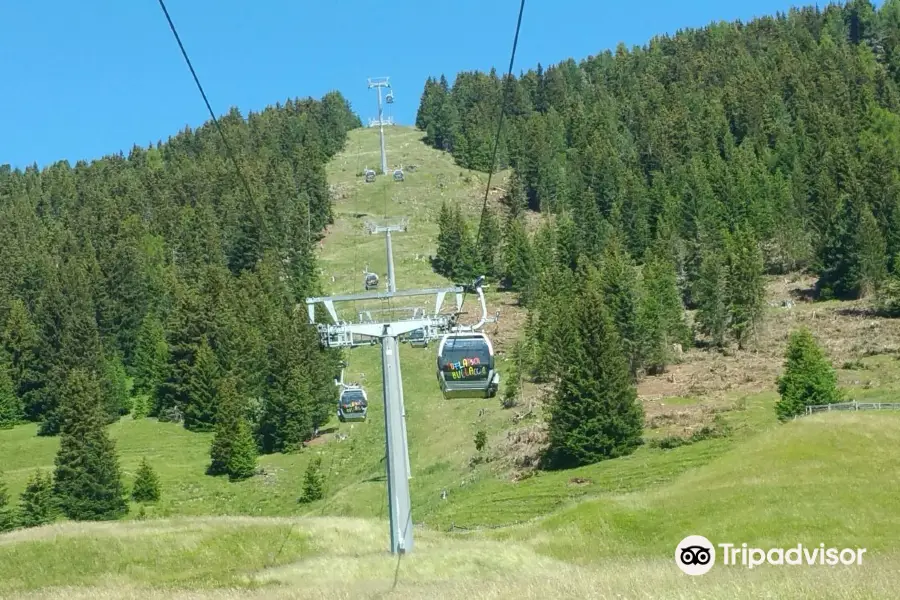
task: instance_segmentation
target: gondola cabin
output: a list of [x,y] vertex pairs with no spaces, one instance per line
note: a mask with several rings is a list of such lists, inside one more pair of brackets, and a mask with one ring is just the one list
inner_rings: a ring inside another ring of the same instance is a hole
[[365,275],[364,284],[365,290],[370,290],[378,288],[379,280],[377,274],[373,273],[368,273]]
[[376,175],[375,171],[373,170],[367,169],[364,174],[365,180],[366,183],[370,183],[375,181]]
[[468,332],[448,334],[443,337],[438,348],[437,367],[437,376],[444,398],[490,398],[496,395],[499,385],[499,374],[494,367],[494,350],[488,337],[484,333]]
[[409,343],[411,347],[428,347],[428,339],[424,328],[420,328],[410,332],[408,339]]
[[404,174],[402,170],[400,169],[396,169],[393,173],[393,180],[396,182],[403,182],[404,180]]
[[338,410],[338,417],[340,422],[355,421],[365,421],[367,416],[367,396],[364,390],[360,388],[349,388],[343,390],[340,395]]

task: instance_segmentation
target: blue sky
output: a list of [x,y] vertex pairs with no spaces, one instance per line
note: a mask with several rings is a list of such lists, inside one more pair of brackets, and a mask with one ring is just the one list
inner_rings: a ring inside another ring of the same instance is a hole
[[[458,70],[507,70],[519,0],[456,0],[452,2],[337,0],[306,2],[275,0],[168,0],[167,6],[217,116],[236,106],[245,114],[291,97],[319,96],[333,89],[341,90],[364,121],[376,114],[375,91],[366,89],[366,77],[390,76],[395,93],[394,120],[412,124],[426,77],[445,73],[450,81]],[[0,164],[44,166],[61,159],[90,159],[167,138],[187,125],[195,128],[209,119],[207,112],[156,0],[30,0],[4,3],[0,19],[0,68],[5,82],[0,97]],[[748,0],[740,3],[717,0],[646,0],[642,2],[600,2],[596,0],[527,0],[514,72],[572,57],[579,59],[625,42],[628,46],[644,44],[654,35],[719,20],[748,19],[799,4],[785,0]]]

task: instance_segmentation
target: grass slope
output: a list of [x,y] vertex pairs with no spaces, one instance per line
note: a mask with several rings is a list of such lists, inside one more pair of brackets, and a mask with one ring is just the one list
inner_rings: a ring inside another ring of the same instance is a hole
[[[648,414],[648,439],[687,434],[713,421],[728,425],[729,435],[665,450],[646,445],[631,456],[566,472],[539,473],[518,482],[509,478],[516,458],[532,453],[540,430],[535,421],[514,422],[512,412],[488,400],[442,400],[435,378],[435,350],[400,346],[413,478],[411,484],[417,548],[399,563],[386,554],[387,541],[380,355],[378,347],[352,350],[346,379],[364,382],[370,397],[370,420],[361,424],[332,424],[304,453],[260,457],[265,474],[240,483],[205,476],[210,436],[152,420],[125,419],[111,427],[128,481],[145,455],[161,476],[163,500],[147,511],[152,521],[102,524],[62,524],[0,536],[0,595],[34,593],[39,597],[171,597],[179,588],[198,598],[263,597],[380,597],[393,588],[410,598],[599,597],[739,598],[766,595],[782,598],[886,598],[897,587],[898,475],[891,453],[900,436],[900,416],[887,413],[825,414],[781,425],[773,417],[773,377],[779,371],[786,332],[801,323],[813,327],[839,362],[841,380],[857,398],[892,400],[900,389],[900,371],[890,353],[900,331],[895,321],[871,321],[835,303],[779,308],[779,300],[807,281],[771,281],[769,323],[754,351],[727,355],[691,350],[666,375],[644,379],[639,388]],[[461,203],[476,220],[487,177],[457,168],[447,155],[421,145],[419,132],[397,126],[386,133],[390,164],[417,165],[402,184],[383,176],[368,185],[356,174],[379,163],[376,130],[354,130],[345,151],[328,166],[335,197],[335,220],[319,252],[326,293],[361,292],[364,265],[386,278],[384,237],[366,234],[363,223],[410,219],[409,231],[392,236],[398,289],[448,284],[431,271],[427,255],[435,250],[440,199]],[[757,546],[809,544],[860,545],[870,549],[863,568],[717,569],[702,578],[687,578],[671,563],[675,544],[688,534]],[[35,437],[35,425],[0,432],[0,469],[16,497],[35,468],[51,469],[59,439]],[[489,311],[501,309],[501,322],[491,328],[501,354],[522,320],[508,295],[489,293]],[[298,505],[303,472],[311,457],[322,456],[328,497],[311,505]],[[488,449],[478,461],[472,437],[479,427],[488,431]]]

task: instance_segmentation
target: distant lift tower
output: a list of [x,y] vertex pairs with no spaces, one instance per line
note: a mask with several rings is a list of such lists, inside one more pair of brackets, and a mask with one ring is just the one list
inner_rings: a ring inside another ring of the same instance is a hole
[[381,168],[382,174],[387,174],[387,164],[384,135],[384,125],[393,125],[393,119],[385,120],[383,115],[382,94],[382,88],[386,88],[389,90],[386,99],[389,103],[393,103],[393,95],[389,81],[389,77],[381,77],[377,78],[368,78],[368,89],[377,88],[378,110],[378,116],[377,120],[370,118],[369,127],[379,126],[380,132]]

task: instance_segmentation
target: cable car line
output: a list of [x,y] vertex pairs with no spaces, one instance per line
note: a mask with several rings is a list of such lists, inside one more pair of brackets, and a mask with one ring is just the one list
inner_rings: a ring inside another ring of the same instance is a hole
[[227,153],[234,165],[237,173],[242,182],[249,199],[253,202],[254,198],[247,180],[241,169],[218,121],[187,53],[163,0],[158,0],[160,6],[190,71],[202,97],[210,115],[221,137]]
[[[480,242],[481,231],[485,213],[486,213],[493,171],[496,165],[498,150],[506,104],[506,90],[512,78],[514,60],[518,43],[522,19],[525,4],[525,0],[521,0],[518,16],[516,28],[508,70],[507,77],[501,88],[501,102],[499,119],[495,137],[494,144],[482,209],[477,230],[475,241],[475,248],[477,249]],[[462,301],[460,304],[460,310],[464,303],[469,287],[467,285],[463,292]]]
[[[486,333],[475,331],[484,320],[477,325],[464,328],[457,323],[468,291],[474,288],[478,290],[484,316],[486,312],[483,293],[480,289],[481,276],[472,284],[464,286],[462,297],[453,321],[455,332],[445,334],[439,343],[437,355],[437,377],[444,398],[469,397],[493,398],[499,389],[499,374],[495,368],[495,355],[492,343]],[[475,249],[479,246],[482,226],[487,207],[492,177],[496,162],[505,111],[507,87],[512,79],[513,68],[524,9],[525,0],[521,0],[507,76],[501,87],[501,106],[483,203],[475,240]]]
[[[444,397],[492,397],[498,392],[499,376],[494,367],[494,349],[487,334],[478,331],[488,319],[482,284],[483,275],[467,285],[437,291],[438,301],[434,316],[422,315],[409,320],[349,323],[339,320],[332,303],[341,300],[339,296],[306,299],[310,323],[316,323],[315,304],[323,302],[333,321],[333,325],[318,324],[320,344],[327,347],[352,347],[359,345],[353,334],[371,338],[373,343],[380,339],[382,347],[383,392],[385,405],[386,461],[390,516],[391,552],[399,555],[394,583],[396,587],[401,556],[413,548],[410,492],[408,482],[411,477],[400,365],[398,337],[418,327],[438,327],[443,333],[437,355],[437,375]],[[253,193],[207,97],[163,0],[158,0],[169,26],[251,203],[255,204]],[[344,386],[342,371],[341,382],[342,391],[338,406],[339,416],[361,412],[364,421],[368,406],[365,390],[361,384]],[[501,106],[483,204],[475,239],[476,248],[480,242],[493,173],[496,166],[506,102],[506,87],[501,85]],[[476,324],[463,327],[458,322],[466,295],[473,290],[478,293],[483,318]],[[453,319],[437,314],[445,293],[461,293]],[[521,0],[507,76],[504,83],[511,82],[525,2]],[[393,309],[393,295],[420,295],[432,293],[436,290],[408,290],[406,294],[397,294],[391,275],[390,294],[381,298]],[[271,561],[274,565],[294,527],[292,522],[284,539]],[[389,269],[393,275],[393,263],[388,232]],[[356,397],[344,402],[345,392],[356,392],[347,395]],[[385,193],[385,215],[387,211],[387,198]],[[463,350],[462,355],[456,351],[460,346]],[[344,413],[345,406],[353,410]]]

